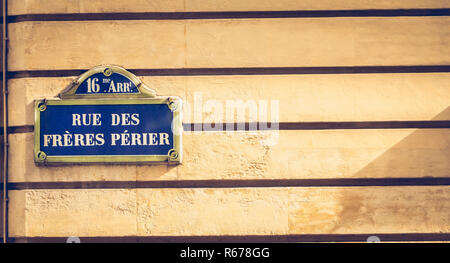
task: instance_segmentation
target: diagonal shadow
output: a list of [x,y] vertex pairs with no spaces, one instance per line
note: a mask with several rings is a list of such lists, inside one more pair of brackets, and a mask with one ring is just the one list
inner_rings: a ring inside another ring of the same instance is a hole
[[[337,202],[338,206],[335,223],[330,233],[351,229],[355,231],[362,231],[370,233],[374,233],[385,230],[390,231],[394,230],[400,233],[411,232],[450,232],[450,188],[412,186],[389,188],[372,186],[360,191],[354,191],[347,189],[342,189]],[[370,177],[371,174],[384,174],[386,178],[424,177],[431,180],[435,177],[450,177],[450,129],[416,129],[414,131],[356,173],[354,177],[359,178]],[[450,120],[450,106],[433,118],[433,120]]]
[[[403,178],[408,177],[450,177],[450,155],[447,155],[449,149],[450,139],[450,133],[444,129],[417,129],[363,168],[355,174],[355,177],[365,177],[376,172],[382,172],[387,177]],[[450,106],[433,118],[432,120],[450,120]]]

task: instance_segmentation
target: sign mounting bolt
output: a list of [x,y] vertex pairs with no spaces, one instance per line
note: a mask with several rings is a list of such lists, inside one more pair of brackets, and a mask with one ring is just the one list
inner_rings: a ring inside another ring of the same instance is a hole
[[37,157],[39,161],[45,161],[47,157],[46,153],[42,151],[40,151],[37,153]]
[[169,161],[175,161],[177,160],[179,156],[178,152],[174,149],[170,149],[172,150],[169,150],[168,155],[169,157]]
[[168,100],[168,105],[169,109],[173,112],[177,110],[178,106],[178,102],[172,98],[169,97]]
[[105,68],[103,72],[104,75],[107,76],[107,77],[112,75],[113,71],[111,68]]
[[44,99],[45,100],[40,101],[37,106],[39,110],[40,112],[41,110],[41,112],[46,110],[47,108],[46,104],[46,100]]

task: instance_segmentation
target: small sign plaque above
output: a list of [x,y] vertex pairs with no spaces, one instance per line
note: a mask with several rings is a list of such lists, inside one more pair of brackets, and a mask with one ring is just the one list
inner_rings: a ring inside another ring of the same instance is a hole
[[177,97],[156,96],[155,92],[147,87],[135,76],[121,67],[115,66],[100,66],[92,69],[82,75],[59,95],[60,99],[41,99],[35,101],[35,162],[39,164],[62,163],[94,163],[157,162],[180,163],[182,159],[182,128],[181,113],[182,101]]

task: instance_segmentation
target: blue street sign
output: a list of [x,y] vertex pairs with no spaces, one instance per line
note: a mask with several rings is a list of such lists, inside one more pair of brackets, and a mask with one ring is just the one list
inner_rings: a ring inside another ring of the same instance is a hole
[[[35,162],[40,163],[58,163],[113,162],[159,162],[180,163],[182,154],[181,145],[182,132],[181,111],[181,100],[176,97],[162,97],[152,95],[152,91],[141,90],[146,87],[129,80],[136,77],[123,75],[125,69],[110,67],[96,68],[89,75],[84,74],[81,81],[60,95],[60,97],[70,96],[70,99],[36,100],[35,105]],[[114,93],[116,97],[103,98],[103,93]],[[129,93],[138,93],[141,97],[127,97]]]

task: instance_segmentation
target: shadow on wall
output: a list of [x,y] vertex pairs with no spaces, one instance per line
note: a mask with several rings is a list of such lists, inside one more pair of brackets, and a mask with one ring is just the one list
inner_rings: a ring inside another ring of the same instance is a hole
[[[1,131],[0,131],[2,135],[0,135],[0,187],[0,225],[0,239],[3,240],[3,179],[4,163],[3,158],[4,160],[4,138],[3,133],[4,135],[3,126],[3,100],[4,98],[2,94],[0,97],[0,127]],[[0,81],[0,89],[2,92],[3,88],[3,83],[4,82]],[[3,45],[0,45],[0,50],[2,46]],[[1,56],[0,54],[0,59],[2,59]],[[2,32],[0,29],[0,33]]]
[[[399,233],[406,232],[423,232],[450,231],[450,187],[396,186],[398,187],[366,187],[357,192],[347,188],[342,190],[337,201],[338,207],[336,211],[336,221],[331,233],[350,228],[357,232],[365,228],[366,232],[379,232],[383,230],[390,231],[394,230]],[[440,129],[417,129],[392,147],[372,162],[356,173],[355,177],[362,178],[374,173],[378,174],[382,172],[386,178],[415,177],[450,177],[450,130]],[[443,119],[450,120],[450,106],[443,111],[432,120]]]
[[[445,154],[449,150],[450,137],[450,133],[446,132],[442,129],[417,129],[369,164],[354,175],[359,178],[367,177],[367,174],[379,173],[385,174],[385,177],[391,177],[395,178],[404,177],[436,177],[449,176],[442,173],[445,171],[450,171],[450,156]],[[447,107],[444,111],[437,115],[433,120],[450,120],[450,107]]]
[[[3,128],[4,130],[3,119],[3,95],[0,95],[0,134],[1,132],[0,139],[0,184],[4,183],[3,182],[3,174],[4,166],[3,162],[4,156],[4,138],[3,134],[4,134]],[[4,82],[0,81],[0,91],[3,91],[3,83]],[[0,188],[0,192],[1,192],[3,188],[4,187]],[[1,49],[1,44],[0,47]],[[0,2],[1,4],[1,0]],[[0,31],[1,33],[1,29]],[[1,55],[0,57],[1,59]],[[0,73],[1,75],[1,71]]]
[[0,225],[1,223],[0,228],[0,240],[2,240],[3,236],[3,191],[0,191]]
[[[0,187],[1,185],[0,192],[0,235],[0,239],[4,238],[3,237],[3,176],[4,164],[3,160],[4,156],[3,149],[3,140],[4,136],[2,134],[0,137],[0,148],[1,146],[0,153]],[[3,128],[4,127],[0,127],[2,130]]]

